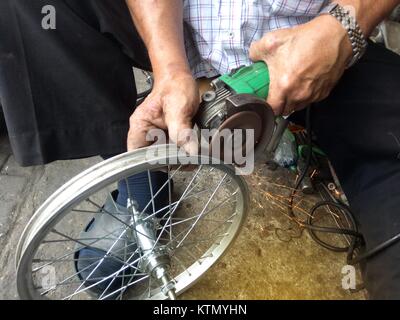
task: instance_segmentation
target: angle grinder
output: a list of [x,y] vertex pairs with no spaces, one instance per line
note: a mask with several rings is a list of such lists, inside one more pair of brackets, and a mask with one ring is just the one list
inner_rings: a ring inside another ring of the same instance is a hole
[[[246,152],[254,151],[255,159],[262,157],[268,150],[271,151],[276,147],[283,132],[286,127],[287,121],[277,121],[271,107],[267,104],[266,100],[268,96],[270,80],[268,66],[263,62],[258,62],[249,66],[241,67],[231,72],[216,79],[211,82],[211,89],[202,94],[202,100],[199,111],[194,120],[200,129],[206,129],[211,130],[215,129],[219,132],[225,129],[232,130],[253,130],[254,136],[254,143],[253,150],[242,150]],[[246,149],[246,144],[242,143],[242,148]]]

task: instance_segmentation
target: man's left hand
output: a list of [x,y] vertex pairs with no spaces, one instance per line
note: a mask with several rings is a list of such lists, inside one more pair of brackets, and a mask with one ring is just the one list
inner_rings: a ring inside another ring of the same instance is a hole
[[334,17],[327,15],[318,17],[307,23],[293,28],[274,31],[267,34],[260,40],[253,43],[250,49],[250,58],[254,61],[263,61],[267,63],[270,73],[270,93],[267,101],[277,115],[287,115],[304,108],[310,104],[326,99],[342,75],[352,55],[352,48],[347,32],[340,23]]

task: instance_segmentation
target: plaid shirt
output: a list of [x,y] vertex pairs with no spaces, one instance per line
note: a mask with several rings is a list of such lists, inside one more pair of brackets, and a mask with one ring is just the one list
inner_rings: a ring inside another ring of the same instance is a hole
[[195,77],[212,77],[226,73],[240,66],[250,64],[248,51],[252,42],[259,39],[266,33],[275,29],[286,28],[305,23],[314,18],[330,1],[326,0],[184,0],[184,13],[186,49],[191,67]]

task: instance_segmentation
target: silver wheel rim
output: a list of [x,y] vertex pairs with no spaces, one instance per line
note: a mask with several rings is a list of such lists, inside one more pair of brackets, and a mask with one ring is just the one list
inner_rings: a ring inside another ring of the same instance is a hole
[[[128,176],[139,173],[164,167],[167,159],[177,159],[178,149],[173,146],[154,146],[121,155],[101,163],[85,171],[67,183],[57,191],[39,208],[30,221],[22,234],[18,247],[16,256],[17,268],[17,281],[18,291],[22,299],[42,299],[48,297],[38,290],[33,277],[33,262],[40,246],[43,246],[43,241],[52,231],[54,227],[70,214],[72,209],[89,197],[107,186]],[[222,185],[228,184],[235,187],[234,202],[234,215],[228,216],[229,220],[223,221],[224,231],[222,235],[220,234],[199,259],[190,265],[181,266],[181,272],[175,272],[174,277],[176,294],[180,295],[198,281],[205,272],[220,259],[232,243],[238,234],[247,214],[248,194],[246,183],[241,177],[235,174],[234,167],[220,164],[205,166],[199,166],[191,173],[200,172],[205,168],[223,175],[224,179],[220,181],[213,192],[212,199]],[[145,299],[155,299],[159,300],[166,299],[166,296],[157,285],[149,284],[148,294],[134,298]],[[213,163],[207,158],[193,158],[187,157],[186,161],[194,162],[199,160],[203,163]],[[125,284],[126,288],[121,287],[120,299],[130,286],[136,285],[134,281]],[[88,292],[87,288],[80,286],[72,297],[73,299],[81,293]],[[184,233],[180,241],[174,240],[177,248],[182,250],[179,246],[187,240]],[[204,218],[207,207],[197,217]],[[173,224],[171,217],[169,224],[164,229],[172,228]],[[173,252],[171,256],[172,261],[177,253]],[[169,212],[171,213],[171,198]],[[104,295],[99,298],[108,298]]]

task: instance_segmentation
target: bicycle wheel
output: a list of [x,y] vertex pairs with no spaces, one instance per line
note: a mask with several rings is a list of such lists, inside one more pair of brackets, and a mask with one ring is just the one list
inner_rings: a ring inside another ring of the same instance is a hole
[[[198,164],[211,162],[208,157],[177,157],[179,150],[175,147],[153,146],[118,156],[98,164],[77,176],[54,193],[36,212],[22,234],[16,254],[18,291],[21,299],[158,299],[175,298],[195,283],[227,250],[239,232],[247,213],[248,199],[247,185],[242,177],[236,175],[233,167],[222,164]],[[137,211],[134,205],[129,206],[129,218],[106,212],[102,203],[115,190],[117,182],[135,174],[146,172],[150,175],[155,170],[163,170],[168,173],[168,180],[156,191],[150,190],[152,198],[148,205],[154,208],[150,214]],[[101,236],[82,237],[82,232],[99,214],[109,217],[108,233]],[[77,253],[86,248],[103,252],[102,256],[84,258],[93,271],[82,278],[82,270],[77,271]],[[155,210],[154,199],[163,188],[168,188],[168,204],[160,210]],[[100,277],[95,273],[110,260],[117,268]],[[190,170],[181,170],[187,162],[196,163]],[[91,289],[101,286],[102,293],[94,295]],[[178,165],[172,167],[171,163],[178,161]]]

